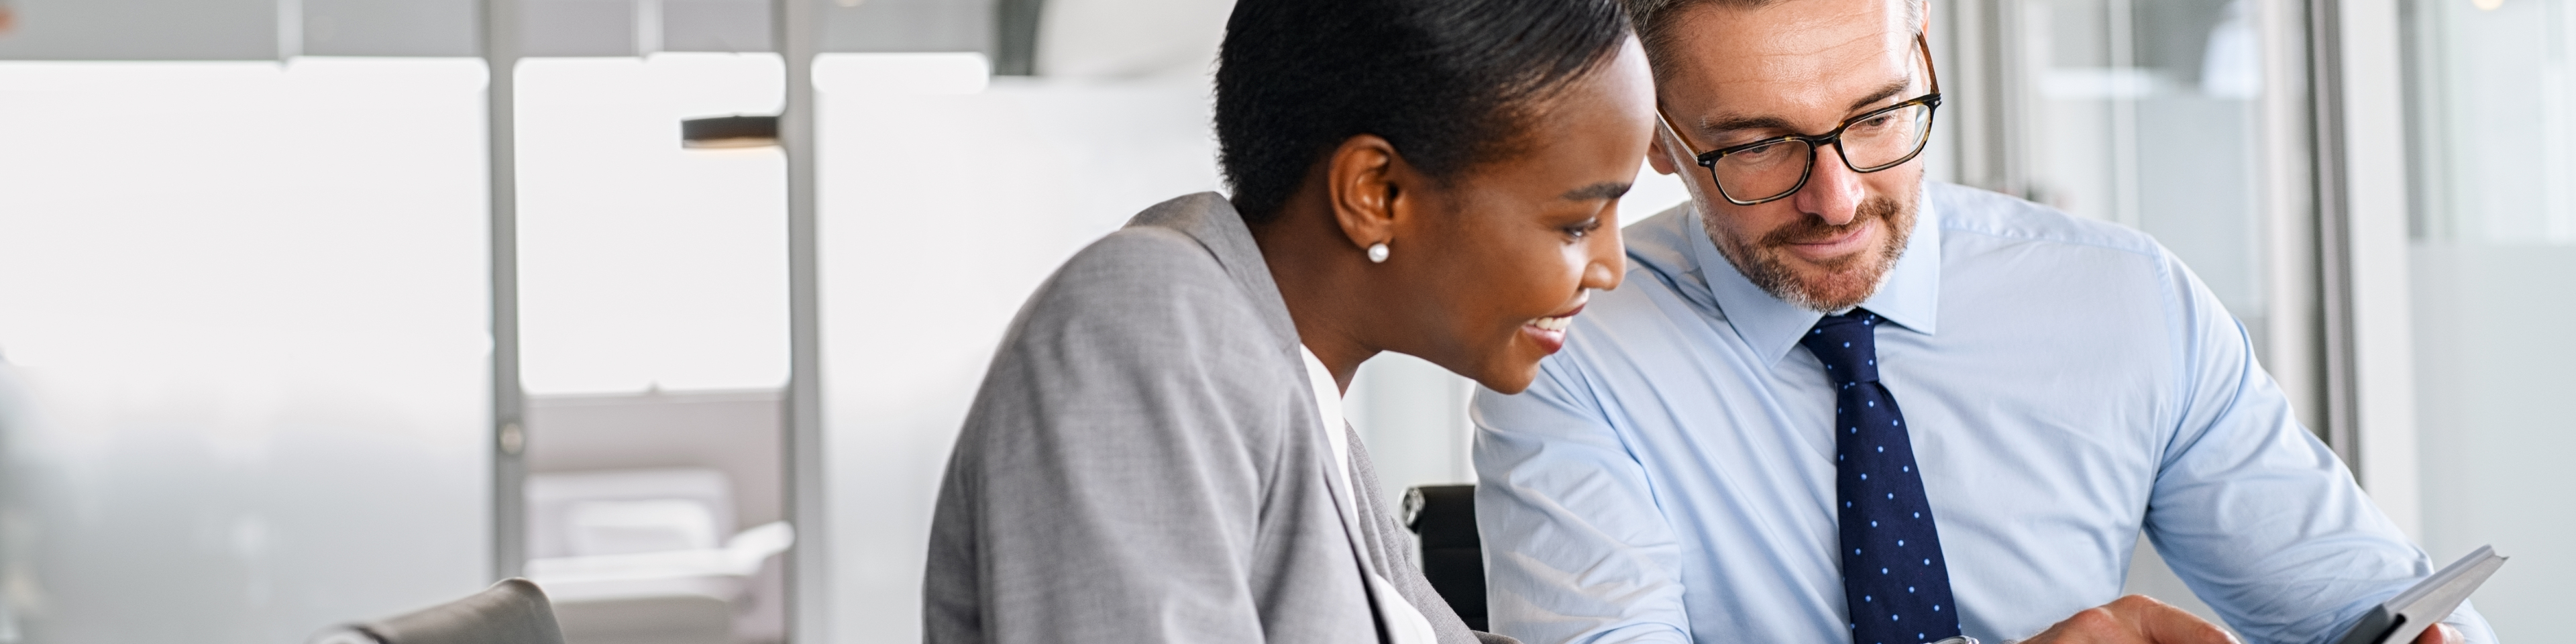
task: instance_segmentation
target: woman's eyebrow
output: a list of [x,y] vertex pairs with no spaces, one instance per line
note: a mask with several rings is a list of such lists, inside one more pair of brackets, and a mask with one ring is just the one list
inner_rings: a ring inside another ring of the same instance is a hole
[[1563,199],[1575,201],[1583,201],[1616,199],[1622,196],[1631,189],[1631,183],[1611,182],[1603,182],[1576,188],[1561,195]]

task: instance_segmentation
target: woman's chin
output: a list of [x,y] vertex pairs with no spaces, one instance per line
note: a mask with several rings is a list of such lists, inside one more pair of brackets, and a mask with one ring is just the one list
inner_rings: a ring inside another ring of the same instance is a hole
[[1534,382],[1539,370],[1539,359],[1544,355],[1525,358],[1517,356],[1510,357],[1487,366],[1486,373],[1470,376],[1482,387],[1506,395],[1515,395],[1525,390]]

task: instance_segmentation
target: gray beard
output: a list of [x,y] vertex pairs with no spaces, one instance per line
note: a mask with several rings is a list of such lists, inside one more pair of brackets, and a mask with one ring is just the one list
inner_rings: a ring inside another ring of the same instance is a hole
[[[1896,262],[1901,258],[1908,243],[1916,214],[1913,202],[1902,204],[1886,196],[1862,202],[1852,222],[1839,227],[1825,224],[1821,218],[1809,215],[1800,221],[1764,234],[1761,240],[1747,240],[1725,234],[1703,210],[1703,227],[1724,257],[1754,285],[1782,301],[1806,310],[1833,313],[1847,310],[1867,300],[1885,285]],[[1800,240],[1829,236],[1872,219],[1878,219],[1890,232],[1877,252],[1862,252],[1824,265],[1829,273],[1808,281],[1788,266],[1782,247]]]

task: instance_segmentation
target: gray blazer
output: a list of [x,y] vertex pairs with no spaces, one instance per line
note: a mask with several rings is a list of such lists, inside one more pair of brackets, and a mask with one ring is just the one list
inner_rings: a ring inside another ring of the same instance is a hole
[[[955,447],[936,505],[924,589],[925,641],[932,643],[1357,643],[1381,639],[1362,570],[1380,573],[1432,622],[1442,644],[1476,644],[1479,639],[1432,590],[1411,558],[1411,545],[1375,496],[1376,476],[1358,440],[1349,441],[1358,498],[1337,499],[1328,441],[1314,430],[1318,421],[1289,312],[1245,224],[1223,196],[1203,192],[1158,204],[1072,258],[1029,299],[1001,342]],[[1347,527],[1335,502],[1356,503],[1363,525]]]

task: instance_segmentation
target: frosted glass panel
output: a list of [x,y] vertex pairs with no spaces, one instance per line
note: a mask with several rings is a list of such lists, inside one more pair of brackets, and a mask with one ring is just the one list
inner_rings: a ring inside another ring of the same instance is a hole
[[2576,556],[2565,551],[2566,535],[2576,530],[2576,504],[2564,495],[2576,482],[2562,455],[2576,451],[2576,418],[2561,410],[2569,391],[2576,391],[2576,340],[2558,329],[2576,316],[2576,151],[2576,4],[2566,0],[2408,1],[2414,147],[2415,238],[2411,256],[2425,548],[2441,561],[2490,543],[2514,560],[2477,595],[2478,606],[2504,641],[2545,641],[2561,636],[2557,618],[2576,595],[2562,580],[2576,573]]
[[[691,149],[682,144],[682,122],[691,118],[776,114],[783,103],[783,60],[772,54],[663,53],[641,58],[539,58],[520,62],[517,86],[522,372],[528,399],[528,576],[548,589],[566,637],[575,643],[631,641],[636,633],[715,633],[739,644],[777,643],[783,636],[785,595],[776,547],[761,525],[781,518],[779,389],[787,379],[786,167],[779,148]],[[692,538],[620,543],[580,537],[607,523],[631,531],[675,530]],[[673,566],[668,558],[713,555],[741,556],[757,565]],[[626,507],[614,522],[597,508]],[[673,610],[691,601],[721,609]]]
[[518,129],[522,378],[532,394],[777,388],[787,377],[785,158],[777,148],[694,150],[681,147],[680,123],[694,117],[777,113],[783,101],[783,63],[773,54],[662,54],[650,57],[525,59],[518,68]]
[[[2264,101],[2286,98],[2264,87],[2263,0],[1998,0],[2017,20],[2019,41],[2004,49],[2017,52],[2025,122],[2015,124],[2027,140],[2019,151],[2029,173],[2026,196],[2078,216],[2116,222],[2145,232],[2181,259],[2242,324],[2267,364],[2277,355],[2269,332],[2276,307],[2298,306],[2265,291],[2278,277],[2267,253],[2271,220],[2289,214],[2262,211],[2267,190],[2305,188],[2267,186],[2260,145],[2270,137],[2261,129]],[[2143,536],[2135,547],[2125,592],[2151,595],[2218,622],[2218,617],[2165,564]],[[2284,365],[2268,364],[2277,375]]]
[[995,344],[1023,300],[1062,260],[1148,206],[1174,196],[1219,188],[1205,80],[1082,82],[997,79],[985,88],[979,64],[948,81],[938,71],[958,62],[944,55],[827,55],[816,67],[821,96],[821,240],[827,460],[832,542],[834,637],[841,642],[905,642],[919,639],[919,597],[932,503],[946,457]]
[[0,642],[299,642],[330,623],[384,616],[472,592],[488,581],[487,291],[481,62],[449,59],[306,59],[290,63],[0,63],[0,284],[0,575]]
[[2004,0],[2020,3],[2029,100],[2030,197],[2077,215],[2122,223],[2148,232],[2183,259],[2262,343],[2267,315],[2263,258],[2265,219],[2256,212],[2263,187],[2257,167],[2258,101],[2263,98],[2260,34],[2251,0]]

